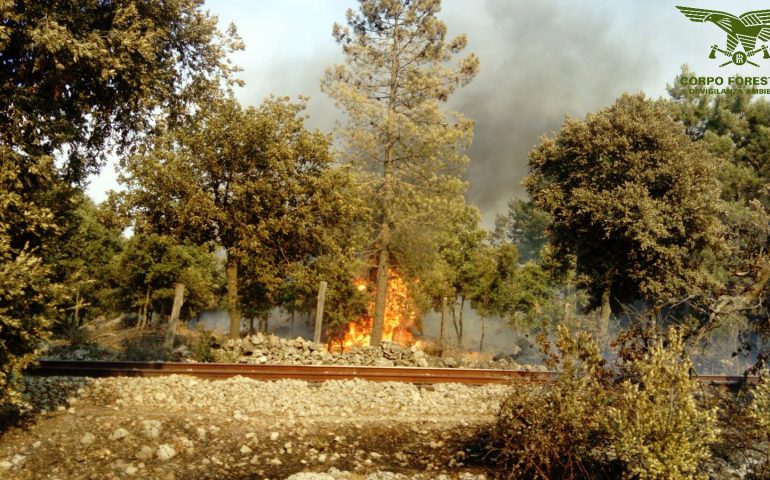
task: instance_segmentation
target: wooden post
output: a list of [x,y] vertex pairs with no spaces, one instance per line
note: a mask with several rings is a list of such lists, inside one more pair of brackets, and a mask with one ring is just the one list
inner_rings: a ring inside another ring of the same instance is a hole
[[150,302],[150,290],[147,286],[145,298],[143,305],[140,308],[140,312],[139,317],[137,321],[136,328],[141,331],[148,323],[148,319]]
[[440,356],[443,356],[444,344],[445,332],[446,318],[448,315],[447,310],[448,312],[448,301],[447,297],[442,297],[442,307],[440,329],[440,336],[439,340]]
[[241,326],[241,313],[238,292],[238,279],[239,259],[229,251],[227,253],[227,259],[225,267],[227,291],[227,300],[230,331],[230,338],[235,339],[240,338]]
[[79,287],[76,291],[76,298],[74,308],[74,325],[73,331],[79,327],[79,315],[81,304],[80,290]]
[[76,293],[76,297],[74,306],[66,309],[67,310],[73,310],[73,320],[69,323],[68,330],[68,334],[70,338],[74,338],[75,333],[78,329],[80,325],[80,312],[82,308],[90,306],[90,302],[84,302],[80,294],[80,288],[77,288]]
[[321,339],[321,332],[322,326],[324,305],[327,286],[327,281],[321,281],[319,285],[319,289],[317,301],[317,305],[315,322],[314,339],[313,341],[316,343],[320,343]]
[[164,346],[167,351],[171,351],[172,350],[181,309],[184,299],[184,294],[185,286],[181,283],[175,283],[175,292],[171,315],[169,319],[168,325],[165,338]]

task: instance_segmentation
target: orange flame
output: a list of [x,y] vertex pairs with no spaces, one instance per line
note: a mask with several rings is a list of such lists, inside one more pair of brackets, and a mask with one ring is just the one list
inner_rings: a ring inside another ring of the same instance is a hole
[[[398,274],[391,270],[389,276],[382,341],[392,341],[404,345],[412,344],[412,335],[409,330],[410,326],[414,325],[417,318],[417,313],[412,305],[407,286],[403,279]],[[370,344],[373,320],[374,302],[370,302],[368,310],[369,314],[347,324],[342,342],[343,350],[348,350],[352,347],[361,346],[366,346]],[[365,291],[367,287],[365,280],[358,280],[354,283],[359,291]]]

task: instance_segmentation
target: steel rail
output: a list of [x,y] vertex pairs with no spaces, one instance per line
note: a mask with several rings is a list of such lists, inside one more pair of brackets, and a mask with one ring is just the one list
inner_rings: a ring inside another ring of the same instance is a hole
[[[265,365],[209,363],[152,362],[107,361],[77,361],[43,360],[35,366],[28,369],[27,374],[37,376],[111,377],[116,376],[149,377],[171,375],[185,375],[209,379],[221,379],[239,376],[260,380],[296,379],[317,382],[329,380],[341,380],[360,379],[370,381],[393,381],[419,384],[458,383],[473,385],[522,383],[537,384],[551,383],[556,379],[556,373],[551,371],[532,371],[450,368],[386,367],[323,365]],[[695,377],[703,383],[725,386],[737,385],[745,381],[744,377],[706,375]]]

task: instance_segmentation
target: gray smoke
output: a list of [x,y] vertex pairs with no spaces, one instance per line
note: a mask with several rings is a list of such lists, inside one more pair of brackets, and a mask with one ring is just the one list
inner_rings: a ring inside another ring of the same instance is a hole
[[631,32],[618,34],[612,12],[592,10],[589,2],[578,3],[552,0],[533,2],[488,0],[469,17],[455,2],[447,2],[444,17],[451,31],[468,33],[469,50],[480,56],[481,71],[470,85],[457,92],[450,105],[476,121],[474,142],[470,152],[471,161],[467,174],[470,185],[468,200],[482,209],[486,226],[490,225],[495,213],[503,212],[509,198],[526,196],[520,184],[527,171],[527,155],[541,136],[557,130],[567,115],[582,117],[586,113],[609,104],[624,91],[639,91],[649,73],[646,68],[652,61],[652,51]]
[[[462,347],[469,350],[495,354],[514,354],[521,363],[537,364],[542,362],[542,356],[535,344],[535,338],[526,331],[516,332],[505,319],[497,318],[490,318],[482,319],[470,306],[466,305],[463,314],[463,338]],[[440,337],[440,313],[430,312],[422,317],[422,337],[417,337],[424,339],[437,342]],[[446,343],[453,346],[457,344],[457,334],[450,317],[446,321],[444,338]],[[482,336],[482,321],[483,323],[483,345],[481,344]]]
[[[342,112],[334,105],[334,101],[320,90],[320,83],[326,68],[342,61],[342,53],[322,51],[312,58],[294,58],[283,63],[271,64],[264,70],[257,72],[246,72],[240,76],[246,83],[246,88],[238,92],[238,97],[244,105],[259,105],[267,95],[287,96],[296,101],[299,96],[309,97],[308,104],[306,125],[310,128],[319,129],[325,132],[333,132],[336,122],[342,118]],[[274,79],[269,85],[263,82],[265,76]],[[279,83],[280,87],[276,87],[273,82]]]
[[[279,309],[273,309],[269,315],[267,325],[267,332],[286,338],[294,338],[298,336],[308,339],[313,339],[313,317],[309,314],[296,314],[294,317],[289,313]],[[229,332],[229,314],[225,309],[201,311],[196,317],[188,322],[188,327],[194,329],[198,327],[224,335]],[[243,318],[241,322],[241,330],[247,332],[251,325],[249,318]],[[259,322],[254,318],[253,327],[259,331]]]

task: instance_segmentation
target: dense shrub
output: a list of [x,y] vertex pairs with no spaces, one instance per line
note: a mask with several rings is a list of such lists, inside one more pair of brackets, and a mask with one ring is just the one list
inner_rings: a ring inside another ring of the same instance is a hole
[[202,327],[199,326],[195,333],[195,338],[191,346],[191,353],[194,360],[198,362],[205,362],[210,363],[216,360],[214,349],[215,340],[211,333],[207,331]]
[[598,347],[585,332],[571,337],[564,329],[560,329],[556,342],[558,350],[551,358],[561,368],[556,385],[535,389],[526,387],[518,388],[503,402],[496,429],[499,453],[511,478],[586,478],[600,466],[596,461],[597,454],[596,447],[606,444],[606,433],[603,429],[601,418],[602,404],[606,402],[602,359]]
[[759,381],[752,391],[753,395],[752,401],[749,407],[749,416],[763,431],[767,432],[768,440],[770,440],[770,372],[765,371],[761,373]]
[[753,466],[748,478],[760,480],[765,480],[770,479],[770,372],[765,370],[760,373],[760,379],[756,386],[751,389],[751,401],[748,405],[746,418],[747,422],[744,426],[746,431],[745,434],[752,436],[756,443],[764,446],[758,452],[763,458]]
[[572,334],[560,326],[556,340],[557,351],[548,355],[559,372],[555,384],[537,388],[527,387],[516,388],[502,406],[493,436],[494,450],[508,473],[508,478],[570,479],[607,478],[671,479],[699,478],[698,468],[710,455],[709,447],[717,435],[715,410],[701,407],[696,398],[696,382],[689,377],[690,363],[684,354],[682,335],[673,329],[653,342],[644,353],[633,357],[621,358],[622,368],[611,369],[605,365],[596,342],[586,333]]
[[627,362],[623,370],[624,376],[616,387],[617,393],[607,411],[607,429],[610,436],[612,454],[623,462],[626,476],[643,480],[648,479],[674,480],[698,478],[698,466],[710,457],[709,446],[717,440],[716,408],[708,409],[699,405],[696,398],[697,383],[689,376],[693,366],[685,353],[681,331],[671,328],[662,341],[654,342],[643,356]]
[[20,399],[18,389],[23,369],[36,358],[39,352],[41,339],[45,338],[50,322],[48,314],[51,308],[50,299],[55,297],[55,293],[47,279],[47,270],[41,263],[41,259],[24,250],[13,259],[0,240],[0,405],[8,403],[18,403]]

